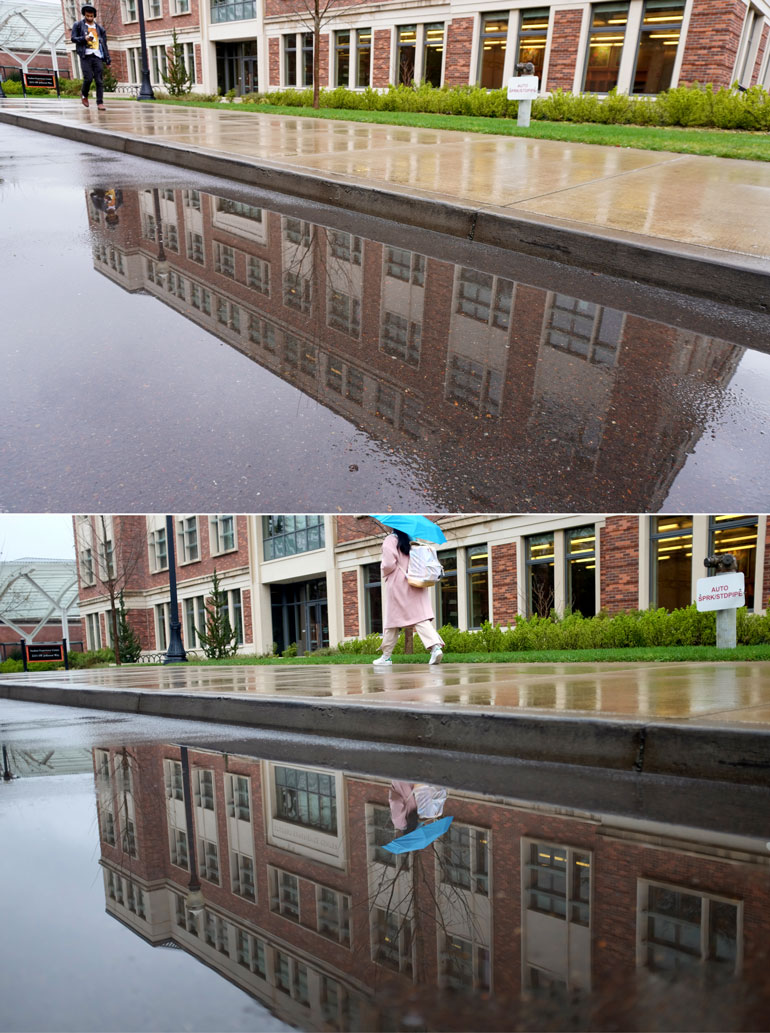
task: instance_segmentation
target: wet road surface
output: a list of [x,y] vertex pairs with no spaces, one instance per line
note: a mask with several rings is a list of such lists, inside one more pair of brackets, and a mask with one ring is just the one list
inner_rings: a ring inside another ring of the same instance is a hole
[[327,209],[2,126],[1,210],[6,242],[0,261],[4,287],[15,303],[6,310],[0,506],[7,510],[187,510],[205,495],[209,509],[317,511],[381,508],[551,511],[597,508],[620,511],[729,509],[739,489],[744,509],[768,506],[770,399],[769,319],[611,279]]
[[[759,1030],[767,1027],[769,790],[629,775],[606,776],[553,764],[519,764],[492,758],[421,758],[374,746],[338,747],[300,737],[259,735],[239,740],[237,729],[0,702],[0,740],[7,779],[0,784],[0,878],[6,887],[0,955],[3,997],[1,1030],[363,1030],[400,1029],[457,1030]],[[426,796],[426,785],[452,825],[428,847],[393,856],[385,847],[400,838],[394,823]]]

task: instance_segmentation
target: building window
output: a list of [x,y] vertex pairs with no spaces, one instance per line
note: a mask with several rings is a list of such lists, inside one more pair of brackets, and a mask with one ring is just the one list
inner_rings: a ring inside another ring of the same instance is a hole
[[236,546],[235,525],[235,519],[233,515],[217,515],[210,518],[212,553],[217,555],[235,550]]
[[546,533],[525,538],[525,558],[527,575],[527,612],[529,616],[537,615],[546,618],[555,606],[554,551],[554,533]]
[[168,569],[168,556],[167,551],[166,528],[162,527],[150,531],[148,535],[150,565],[150,569],[153,573]]
[[510,326],[513,292],[513,281],[501,279],[489,274],[461,266],[458,275],[458,283],[456,311],[488,325],[507,330]]
[[378,562],[366,565],[363,569],[364,581],[364,589],[366,620],[366,634],[383,633],[383,617],[381,579],[381,566]]
[[122,19],[124,23],[129,23],[137,21],[138,17],[137,4],[136,0],[122,0],[121,7]]
[[197,284],[191,283],[191,303],[192,307],[209,316],[211,315],[212,310],[211,303],[212,301],[210,292],[206,289]]
[[146,918],[146,914],[144,896],[142,889],[130,880],[127,883],[126,905],[129,911],[135,914],[140,918]]
[[194,648],[199,645],[198,630],[204,630],[206,622],[205,599],[203,595],[183,600],[184,618],[184,635],[187,648]]
[[542,78],[549,20],[549,8],[528,9],[521,12],[517,53],[519,63],[531,62],[534,66],[534,73],[542,83]]
[[393,247],[387,247],[385,254],[385,270],[386,276],[421,287],[424,286],[425,274],[425,256],[411,251]]
[[333,230],[327,230],[327,240],[330,255],[340,261],[356,266],[361,266],[362,258],[362,239],[349,233]]
[[306,515],[302,516],[282,515],[268,515],[263,517],[264,560],[270,560],[323,548],[325,544],[324,515]]
[[250,795],[250,787],[249,778],[242,776],[228,775],[226,780],[227,794],[227,805],[229,817],[242,821],[251,823]]
[[481,34],[481,51],[479,67],[479,86],[488,89],[498,89],[502,87],[508,29],[508,13],[486,14],[482,17]]
[[217,297],[217,302],[216,317],[219,324],[228,328],[236,333],[240,333],[240,308],[223,297]]
[[663,608],[671,610],[689,606],[692,601],[692,533],[693,521],[691,516],[668,516],[651,518],[651,562],[652,566],[650,600],[651,608]]
[[317,919],[317,931],[321,934],[346,946],[350,946],[350,898],[346,895],[319,885],[316,889]]
[[163,763],[164,769],[164,782],[166,799],[184,800],[182,762],[165,759]]
[[234,248],[217,242],[215,245],[215,271],[228,278],[235,279],[235,252]]
[[629,3],[610,3],[594,5],[592,9],[592,21],[588,44],[588,51],[583,88],[585,92],[606,93],[618,85],[618,77],[629,11]]
[[596,536],[594,524],[583,527],[570,529],[566,533],[567,595],[567,608],[573,612],[578,612],[584,617],[593,617],[596,612]]
[[303,77],[301,85],[306,86],[313,86],[313,49],[314,37],[312,32],[306,32],[302,34],[302,64],[301,68]]
[[411,977],[413,970],[413,938],[412,921],[408,916],[386,910],[375,906],[373,916],[373,960],[378,964]]
[[150,55],[150,64],[151,80],[153,84],[158,85],[162,84],[162,76],[167,73],[167,56],[165,46],[161,45],[155,45],[148,48]]
[[422,79],[436,88],[441,87],[442,75],[442,65],[444,49],[444,23],[435,23],[426,25],[424,29],[423,60]]
[[489,896],[489,832],[453,822],[448,831],[440,840],[437,853],[441,882],[448,885],[485,896]]
[[395,836],[390,808],[373,805],[369,805],[368,809],[371,813],[371,821],[369,825],[370,835],[369,834],[370,861],[392,868],[403,868],[409,865],[409,853],[397,855],[384,849],[384,845],[391,842]]
[[299,882],[297,877],[289,873],[277,869],[269,868],[269,873],[271,889],[270,909],[295,922],[299,922],[300,916]]
[[526,885],[526,909],[588,927],[590,914],[591,862],[589,853],[566,847],[549,845],[541,843],[531,843],[525,847],[529,855],[522,877]]
[[283,299],[285,307],[304,314],[310,314],[312,307],[312,284],[310,279],[287,269],[284,273],[284,290]]
[[148,11],[147,15],[148,19],[158,18],[163,17],[162,0],[148,0]]
[[[179,15],[188,14],[190,11],[190,0],[174,0],[174,14]],[[194,79],[194,71],[185,60],[185,66]],[[188,46],[192,48],[192,44],[185,44],[185,48]]]
[[420,322],[410,320],[399,314],[385,310],[383,313],[380,334],[380,349],[384,354],[400,359],[414,368],[418,368],[420,363],[422,326]]
[[444,950],[440,960],[441,964],[441,976],[443,985],[458,990],[473,990],[488,991],[490,987],[490,957],[488,949],[448,932],[444,937]]
[[656,94],[670,88],[684,13],[684,0],[645,0],[643,18],[632,91],[637,94]]
[[253,256],[249,256],[247,264],[247,283],[249,287],[266,296],[270,295],[270,268],[269,263]]
[[178,867],[189,870],[188,846],[186,831],[176,828],[171,827],[170,830],[170,855],[171,863]]
[[211,0],[211,19],[213,23],[217,23],[240,20],[256,19],[256,0]]
[[370,85],[371,81],[372,29],[357,29],[355,35],[356,44],[355,67],[355,87],[364,88]]
[[216,212],[228,215],[233,215],[250,220],[259,224],[263,224],[263,208],[254,206],[222,197],[216,197]]
[[447,550],[439,553],[439,559],[444,569],[444,574],[438,586],[438,599],[437,626],[450,625],[454,627],[459,627],[458,579],[457,556],[457,550]]
[[334,777],[326,773],[276,766],[274,770],[276,795],[276,817],[282,820],[335,835],[337,831],[336,788]]
[[704,971],[715,976],[719,971],[733,973],[738,969],[742,931],[738,902],[701,894],[673,887],[641,883],[642,899],[639,921],[641,929],[642,963],[652,971],[675,974],[684,971]]
[[468,628],[473,629],[481,628],[482,623],[489,620],[489,580],[488,549],[486,545],[468,547],[466,554],[467,570]]
[[335,75],[334,82],[337,87],[348,87],[350,80],[350,44],[351,34],[349,29],[343,31],[338,31],[334,34],[335,40]]
[[93,557],[93,552],[89,547],[80,551],[80,570],[81,580],[84,585],[94,585],[95,579]]
[[602,307],[592,303],[557,293],[552,299],[546,314],[546,343],[555,348],[583,358],[596,365],[615,366],[624,323],[625,314],[621,311]]
[[238,963],[249,969],[263,979],[267,978],[266,953],[266,947],[264,942],[257,937],[251,936],[242,930],[237,929],[236,936],[237,959]]
[[284,84],[287,86],[297,86],[297,38],[295,33],[291,33],[283,36],[284,76]]
[[198,838],[198,862],[200,877],[216,884],[220,883],[218,848],[217,843],[200,836]]
[[231,880],[233,893],[251,901],[256,901],[256,894],[253,859],[247,855],[232,850],[231,855]]
[[215,808],[214,801],[214,773],[210,770],[195,769],[194,774],[194,783],[195,805],[200,808],[214,812]]
[[208,910],[205,910],[205,940],[208,945],[214,948],[225,956],[229,957],[229,924],[224,919]]
[[735,557],[738,570],[744,573],[746,606],[749,611],[753,611],[755,607],[755,583],[758,518],[754,516],[723,515],[711,517],[709,521],[709,555],[729,553]]
[[417,29],[416,25],[409,25],[397,27],[396,62],[396,85],[413,85],[415,75],[416,53]]
[[114,813],[111,804],[103,804],[100,800],[99,807],[99,812],[102,840],[109,845],[114,847],[116,844],[116,826]]
[[185,207],[194,210],[201,211],[201,196],[199,190],[185,189],[183,192],[183,202]]
[[204,243],[202,235],[196,232],[188,231],[187,236],[187,257],[191,260],[201,265],[205,265]]
[[502,402],[503,377],[500,372],[472,359],[453,353],[447,372],[446,397],[448,401],[454,402],[473,413],[481,412],[493,416],[499,416]]
[[329,287],[327,325],[331,328],[338,330],[355,339],[360,337],[360,303],[359,299],[339,290]]
[[156,647],[159,651],[164,651],[168,648],[169,632],[169,603],[161,603],[154,606],[155,625]]
[[177,521],[177,539],[181,563],[189,563],[199,560],[198,531],[198,523],[196,515],[182,518]]

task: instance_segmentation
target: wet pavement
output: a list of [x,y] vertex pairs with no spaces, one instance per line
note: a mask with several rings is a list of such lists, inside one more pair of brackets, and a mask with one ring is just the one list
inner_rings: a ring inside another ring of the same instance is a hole
[[[770,789],[501,761],[494,757],[422,756],[362,743],[341,747],[291,735],[238,737],[242,729],[1,701],[0,734],[7,780],[0,784],[0,878],[5,888],[0,966],[3,991],[0,1030],[442,1030],[759,1030],[766,1029]],[[384,845],[399,838],[388,796],[419,783],[447,791],[442,813],[453,818],[449,830],[424,849],[393,856]]]
[[[733,509],[737,484],[744,508],[766,509],[769,502],[770,318],[513,253],[233,184],[1,125],[3,150],[0,196],[7,244],[0,259],[5,290],[19,302],[5,313],[1,510],[192,511],[204,496],[208,509],[315,511],[375,509],[509,511],[640,511]],[[106,217],[104,197],[112,189],[121,195],[116,219]]]

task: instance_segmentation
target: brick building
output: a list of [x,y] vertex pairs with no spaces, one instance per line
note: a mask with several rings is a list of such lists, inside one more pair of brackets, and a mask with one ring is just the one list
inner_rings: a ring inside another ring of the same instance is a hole
[[614,511],[650,512],[662,508],[673,483],[702,434],[706,409],[726,390],[745,351],[741,346],[602,303],[602,297],[576,298],[561,292],[556,278],[547,287],[531,285],[526,262],[519,280],[502,276],[495,258],[479,258],[482,268],[468,267],[261,207],[192,190],[123,191],[118,224],[109,224],[90,198],[87,202],[96,270],[128,291],[143,290],[380,442],[411,469],[417,462],[431,498],[445,497],[447,454],[451,449],[451,477],[457,491],[477,513],[516,509],[547,511],[601,506]]
[[[770,83],[770,49],[767,45],[769,8],[767,0],[621,0],[597,3],[579,2],[494,4],[489,0],[426,0],[422,3],[348,0],[333,0],[321,29],[320,77],[322,87],[384,88],[391,83],[427,80],[437,86],[475,84],[495,89],[508,81],[518,61],[532,61],[544,92],[558,88],[604,94],[615,86],[622,92],[649,95],[679,84],[697,81],[716,85]],[[185,47],[186,62],[199,90],[244,93],[313,84],[313,34],[305,0],[145,0],[151,81],[159,87],[173,30]],[[114,71],[126,89],[135,89],[141,80],[137,0],[105,0],[102,12],[115,56]],[[79,0],[61,0],[67,26],[78,16]],[[77,58],[72,54],[73,68],[77,75]]]
[[[653,606],[672,609],[692,603],[698,578],[705,575],[702,558],[715,552],[733,552],[745,577],[748,608],[763,612],[770,596],[770,556],[767,515],[624,516],[583,513],[568,515],[452,515],[438,517],[449,542],[438,551],[446,573],[434,595],[438,623],[473,630],[487,620],[507,627],[518,615],[574,609],[587,616],[602,610],[610,613]],[[368,517],[320,515],[190,515],[175,516],[178,594],[183,637],[187,648],[199,647],[196,629],[204,626],[204,606],[215,567],[227,594],[229,616],[244,653],[265,653],[297,643],[300,653],[383,630],[379,565],[383,530]],[[106,551],[120,557],[124,538],[135,542],[137,560],[123,589],[128,616],[147,652],[166,651],[169,628],[168,546],[164,516],[115,516],[107,518]],[[109,642],[108,600],[96,569],[100,518],[77,516],[75,522],[80,578],[80,605],[91,649]]]
[[[488,1029],[510,1029],[521,992],[575,1006],[589,990],[608,997],[614,1009],[627,1007],[643,1029],[661,1003],[650,974],[665,977],[665,1010],[682,1006],[675,983],[695,977],[696,996],[683,998],[701,1009],[714,981],[724,989],[743,977],[735,1001],[765,985],[767,923],[770,915],[765,839],[723,831],[703,833],[663,818],[614,816],[592,806],[591,812],[451,789],[443,812],[454,819],[449,831],[430,848],[396,858],[382,847],[394,837],[386,780],[365,774],[169,745],[94,750],[99,833],[107,912],[152,945],[174,944],[211,967],[298,1029],[388,1029],[388,1003],[419,1002],[422,1029],[475,1029],[482,1013]],[[201,892],[195,886],[191,858],[195,860]]]

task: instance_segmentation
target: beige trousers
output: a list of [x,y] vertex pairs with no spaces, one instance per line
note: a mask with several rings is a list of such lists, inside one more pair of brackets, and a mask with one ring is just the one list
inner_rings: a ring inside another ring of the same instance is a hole
[[[437,644],[444,645],[443,641],[437,631],[432,620],[424,620],[416,623],[413,627],[428,650]],[[383,633],[382,640],[382,654],[385,659],[390,657],[397,641],[401,628],[386,628]]]

